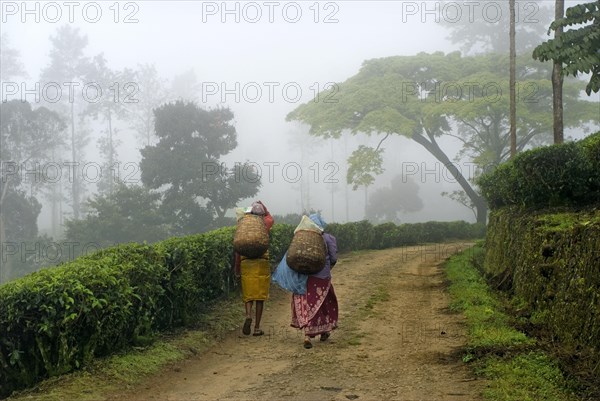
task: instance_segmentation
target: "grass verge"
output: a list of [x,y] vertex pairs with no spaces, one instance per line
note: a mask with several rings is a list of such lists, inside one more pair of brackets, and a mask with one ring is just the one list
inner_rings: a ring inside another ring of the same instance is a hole
[[574,385],[564,377],[554,358],[543,351],[536,340],[515,329],[511,324],[512,318],[505,311],[504,300],[489,287],[476,266],[483,254],[483,247],[479,244],[450,258],[446,264],[446,274],[450,283],[449,290],[452,300],[449,308],[465,315],[467,319],[469,340],[462,361],[472,363],[475,373],[488,379],[488,386],[483,395],[486,401],[569,401],[579,399],[575,396]]

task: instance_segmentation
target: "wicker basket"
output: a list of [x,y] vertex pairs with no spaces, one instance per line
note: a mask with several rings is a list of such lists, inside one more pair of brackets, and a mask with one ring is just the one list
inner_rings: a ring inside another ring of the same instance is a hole
[[233,241],[233,247],[236,252],[243,256],[253,259],[261,257],[268,249],[269,245],[269,235],[263,220],[262,216],[247,214],[238,221]]
[[287,252],[286,262],[291,269],[302,274],[316,274],[324,268],[326,261],[326,251],[325,242],[321,234],[315,231],[309,230],[298,230],[293,237]]

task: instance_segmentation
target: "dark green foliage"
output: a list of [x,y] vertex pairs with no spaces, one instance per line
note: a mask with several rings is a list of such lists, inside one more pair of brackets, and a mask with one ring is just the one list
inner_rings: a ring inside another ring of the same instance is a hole
[[162,264],[154,263],[155,255],[150,249],[148,255],[131,254],[126,258],[121,258],[119,265],[115,265],[114,255],[92,259],[79,259],[71,263],[52,269],[42,270],[24,278],[2,286],[0,290],[0,326],[2,330],[0,341],[0,382],[2,395],[9,394],[12,390],[35,383],[39,378],[62,374],[81,366],[94,356],[107,354],[125,346],[145,327],[149,326],[162,291],[161,287],[155,282],[160,280]]
[[165,327],[173,325],[190,325],[198,315],[204,311],[207,303],[230,291],[232,287],[231,272],[231,256],[233,252],[232,243],[234,230],[231,226],[213,231],[209,233],[177,238],[172,238],[161,242],[156,246],[165,254],[166,266],[170,273],[167,289],[172,306],[170,311],[165,316],[169,319],[163,323]]
[[0,395],[6,395],[16,389],[31,385],[42,378],[68,372],[85,364],[90,358],[114,352],[126,346],[142,342],[159,330],[193,323],[198,316],[205,312],[208,304],[227,293],[233,286],[231,264],[233,227],[204,234],[181,238],[173,238],[153,245],[129,244],[105,249],[55,268],[45,269],[0,287]]
[[332,223],[327,225],[326,231],[330,233],[336,237],[338,249],[339,252],[345,252],[355,250],[367,249],[368,247],[367,243],[359,241],[359,232],[358,234],[356,223],[348,223],[344,224]]
[[395,242],[399,238],[395,234],[397,230],[398,226],[396,224],[388,222],[375,226],[373,230],[373,241],[375,246],[376,244],[376,249],[383,249],[393,247]]
[[501,165],[493,171],[482,176],[478,181],[481,191],[492,209],[511,205],[528,208],[541,208],[559,206],[582,206],[598,202],[600,175],[599,163],[600,145],[600,133],[596,133],[582,141],[574,143],[568,143],[539,148],[521,153],[511,160]]

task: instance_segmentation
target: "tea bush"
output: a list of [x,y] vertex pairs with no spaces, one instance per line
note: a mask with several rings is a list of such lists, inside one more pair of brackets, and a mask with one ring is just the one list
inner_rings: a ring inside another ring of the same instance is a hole
[[491,172],[483,175],[478,180],[483,196],[487,199],[489,206],[493,209],[505,206],[515,206],[536,209],[548,207],[565,206],[578,207],[600,202],[600,131],[580,141],[549,146],[530,150],[519,154],[513,159],[501,165]]

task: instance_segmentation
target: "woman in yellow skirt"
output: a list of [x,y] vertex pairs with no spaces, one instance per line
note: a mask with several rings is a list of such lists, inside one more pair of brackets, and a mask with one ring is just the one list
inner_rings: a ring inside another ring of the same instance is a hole
[[[258,336],[263,335],[264,331],[260,329],[260,324],[264,305],[264,301],[268,300],[271,277],[271,273],[268,250],[260,258],[252,259],[235,253],[235,273],[237,277],[241,276],[242,294],[246,315],[242,331],[244,335],[249,335],[251,331],[253,302],[256,302],[256,308],[255,323],[253,335]],[[274,223],[274,219],[261,201],[256,201],[252,206],[250,213],[262,216],[266,227],[269,232]]]

